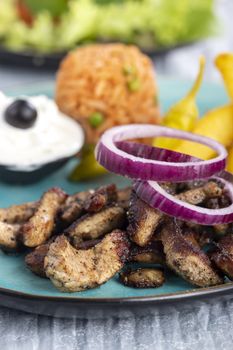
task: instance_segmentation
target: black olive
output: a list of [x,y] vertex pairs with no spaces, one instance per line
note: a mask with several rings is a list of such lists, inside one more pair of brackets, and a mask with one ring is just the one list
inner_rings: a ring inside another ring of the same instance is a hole
[[16,100],[6,108],[4,115],[4,117],[7,123],[17,128],[24,129],[26,129],[32,127],[36,120],[37,116],[37,111],[35,107],[30,103],[26,100],[18,99],[20,100]]

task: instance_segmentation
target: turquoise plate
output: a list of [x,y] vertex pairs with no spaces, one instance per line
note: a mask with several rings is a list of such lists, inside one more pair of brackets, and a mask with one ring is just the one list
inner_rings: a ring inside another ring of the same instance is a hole
[[[164,303],[198,299],[202,297],[209,298],[216,295],[229,294],[233,289],[233,285],[229,282],[221,286],[201,289],[195,289],[189,284],[173,274],[167,274],[166,283],[162,287],[154,289],[135,289],[123,286],[119,282],[117,276],[98,288],[73,294],[59,292],[48,280],[37,277],[28,270],[24,263],[24,257],[20,255],[7,255],[0,251],[0,304],[31,312],[61,316],[82,316],[99,315],[107,310],[114,312],[119,311],[123,312],[141,309],[146,310],[151,310],[153,306]],[[111,174],[91,182],[73,184],[67,181],[67,176],[74,165],[72,160],[66,166],[37,184],[21,186],[14,186],[0,183],[0,191],[1,195],[0,206],[5,207],[9,205],[37,199],[50,187],[59,186],[69,193],[72,193],[103,184],[113,182],[122,187],[130,182],[126,179]],[[191,83],[168,79],[159,79],[160,95],[161,104],[164,111],[173,103],[183,96],[189,87]],[[210,84],[204,84],[199,95],[198,102],[202,114],[211,108],[226,103],[227,99],[222,86]],[[53,83],[47,83],[38,85],[29,86],[19,91],[9,92],[13,95],[24,94],[28,95],[41,93],[53,96]]]

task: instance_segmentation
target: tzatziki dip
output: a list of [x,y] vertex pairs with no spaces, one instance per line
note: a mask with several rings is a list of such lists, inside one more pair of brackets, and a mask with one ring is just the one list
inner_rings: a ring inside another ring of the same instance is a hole
[[82,148],[84,141],[84,133],[82,128],[76,121],[60,112],[54,101],[43,95],[35,96],[23,96],[19,98],[15,98],[9,97],[0,92],[0,165],[3,165],[12,170],[17,170],[30,171],[39,167],[44,164],[75,155]]

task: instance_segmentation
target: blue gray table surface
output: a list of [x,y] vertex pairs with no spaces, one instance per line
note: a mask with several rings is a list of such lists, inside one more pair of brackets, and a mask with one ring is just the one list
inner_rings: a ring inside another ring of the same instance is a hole
[[[100,349],[145,350],[149,349],[162,350],[194,350],[198,349],[207,350],[211,349],[226,350],[233,350],[233,295],[231,300],[226,302],[221,300],[211,305],[202,301],[193,308],[184,309],[182,305],[172,306],[164,310],[155,309],[151,315],[142,317],[114,318],[105,318],[93,320],[59,319],[20,312],[0,307],[0,350],[90,350]],[[197,60],[200,54],[204,54],[207,58],[206,80],[218,80],[219,76],[213,65],[213,58],[220,51],[233,51],[233,26],[232,22],[233,0],[218,0],[216,4],[216,11],[222,19],[224,24],[223,32],[219,36],[186,48],[177,50],[155,61],[157,71],[162,74],[184,78],[193,78],[196,72]],[[7,91],[17,89],[23,84],[32,84],[47,81],[54,78],[54,72],[38,72],[20,68],[3,66],[0,61],[0,90]]]

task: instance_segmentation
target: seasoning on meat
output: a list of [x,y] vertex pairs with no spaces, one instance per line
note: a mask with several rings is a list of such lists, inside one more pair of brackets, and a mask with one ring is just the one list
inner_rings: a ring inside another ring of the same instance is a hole
[[117,200],[117,189],[115,184],[111,184],[109,185],[103,186],[97,189],[94,193],[89,195],[85,201],[84,205],[84,209],[88,212],[90,213],[94,213],[99,211],[109,204],[114,204]]
[[61,204],[63,204],[66,198],[66,194],[62,190],[58,188],[52,188],[43,195],[37,209],[34,214],[29,220],[29,221],[22,226],[21,237],[22,241],[26,247],[35,247],[44,243],[51,235],[53,231],[57,213],[58,213]]
[[75,248],[77,249],[81,249],[85,250],[89,249],[93,247],[97,244],[101,242],[101,238],[99,239],[94,239],[86,241],[81,242],[78,244],[76,244]]
[[136,246],[136,245],[132,247],[130,257],[130,261],[142,263],[148,263],[159,264],[163,265],[165,262],[165,256],[163,251],[163,247],[161,241],[154,241],[144,247]]
[[191,224],[186,222],[184,227],[182,227],[182,233],[186,239],[187,240],[192,241],[193,245],[196,245],[201,248],[212,242],[213,242],[214,236],[214,231],[212,227],[204,226],[193,223]]
[[[58,236],[53,236],[50,240],[43,244],[37,247],[31,252],[27,254],[25,258],[25,262],[27,266],[32,272],[41,277],[47,277],[45,273],[44,264],[44,260],[49,250],[50,245],[54,242],[57,237]],[[102,241],[99,239],[97,240],[92,240],[80,243],[80,244],[77,249],[81,249],[85,250],[89,249],[93,247]]]
[[[205,207],[212,209],[217,209],[225,207],[229,205],[228,198],[222,189],[222,193],[221,197],[213,197],[208,198],[205,202]],[[213,229],[216,236],[219,237],[223,236],[230,232],[232,225],[230,224],[219,224],[213,226]]]
[[93,190],[88,190],[90,191],[83,191],[67,197],[66,201],[65,202],[62,206],[60,212],[58,216],[59,225],[62,226],[62,230],[63,229],[67,227],[74,221],[78,219],[84,212],[84,203],[88,196],[94,192]]
[[162,213],[154,209],[138,197],[134,190],[132,191],[128,215],[129,225],[127,231],[131,240],[140,246],[144,246],[148,244],[153,235],[156,228],[161,221],[163,216]]
[[3,250],[8,251],[15,251],[19,248],[19,244],[18,237],[19,231],[21,227],[21,225],[17,224],[9,224],[4,222],[0,222],[0,246]]
[[72,246],[64,235],[58,237],[50,246],[49,251],[45,258],[45,269],[47,277],[49,277],[54,285],[60,290],[66,292],[76,292],[96,287],[104,283],[115,275],[123,266],[129,255],[129,242],[126,233],[119,230],[117,230],[105,236],[103,240],[93,248],[86,250],[77,250]]
[[26,255],[25,260],[25,262],[27,266],[32,272],[41,277],[46,277],[44,266],[44,261],[45,257],[48,252],[50,246],[54,240],[56,238],[53,238],[47,242],[35,248],[33,251]]
[[184,234],[183,236],[180,230],[174,219],[169,221],[163,228],[161,233],[161,237],[164,248],[164,252],[166,257],[166,262],[169,267],[179,275],[192,284],[197,286],[204,287],[220,284],[223,282],[222,279],[214,269],[212,266],[210,261],[206,254],[199,248],[190,241],[185,239]]
[[1,208],[0,211],[0,220],[1,222],[5,222],[9,224],[18,224],[23,223],[28,220],[30,219],[30,218],[34,213],[38,205],[38,202],[30,202],[18,205],[13,205],[7,208]]
[[165,281],[165,277],[163,272],[161,269],[155,268],[139,268],[134,270],[130,269],[125,271],[120,274],[120,281],[125,285],[130,287],[139,288],[154,288],[162,286]]
[[[132,241],[141,246],[147,245],[151,239],[155,231],[159,224],[163,221],[164,217],[163,213],[151,207],[146,203],[136,196],[136,194],[133,190],[132,193],[130,203],[128,216],[129,220],[129,226],[127,230]],[[177,198],[190,204],[195,205],[199,205],[212,195],[215,196],[219,196],[222,190],[216,182],[212,181],[206,183],[201,187],[191,189],[176,195],[176,199]],[[169,183],[161,185],[166,187],[168,192]]]
[[226,274],[229,278],[233,280],[233,235],[231,234],[221,238],[217,244],[216,250],[210,255],[211,259],[218,268]]
[[177,195],[177,198],[193,205],[198,205],[205,201],[208,198],[213,197],[217,197],[221,196],[222,192],[222,190],[215,181],[211,181],[206,183],[203,186],[188,190],[184,192]]
[[64,233],[71,238],[72,243],[76,246],[83,241],[95,239],[103,236],[108,233],[117,228],[122,229],[126,224],[126,214],[124,209],[116,205],[112,205],[107,207],[96,213],[91,214],[87,214],[83,216],[72,224]]

